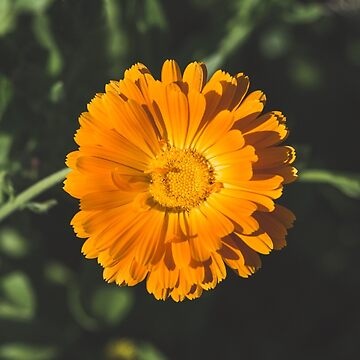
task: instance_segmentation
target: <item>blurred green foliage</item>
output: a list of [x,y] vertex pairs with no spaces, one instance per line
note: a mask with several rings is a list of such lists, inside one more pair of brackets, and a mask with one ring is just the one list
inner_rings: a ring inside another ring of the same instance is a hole
[[3,115],[12,97],[13,91],[11,82],[4,76],[0,74],[0,122],[1,120]]
[[0,249],[1,253],[13,258],[20,258],[26,255],[28,251],[28,245],[24,236],[21,235],[16,229],[9,227],[4,226],[0,230]]
[[312,170],[303,170],[300,181],[305,182],[317,182],[330,184],[337,188],[343,193],[348,196],[353,198],[360,199],[360,174],[352,174],[340,173],[332,171],[320,170],[310,169]]
[[69,197],[57,186],[26,205],[26,210],[14,214],[0,225],[0,359],[113,359],[136,360],[191,359],[228,359],[244,357],[251,359],[356,359],[360,354],[358,342],[360,331],[358,276],[360,269],[357,253],[360,249],[359,178],[357,111],[360,58],[360,7],[356,0],[303,1],[299,0],[184,0],[180,2],[160,0],[0,0],[0,205],[12,200],[16,195],[40,179],[63,167],[65,154],[74,149],[73,135],[78,125],[76,120],[94,94],[102,91],[108,80],[121,78],[124,70],[134,62],[142,61],[158,76],[163,59],[175,57],[183,68],[191,60],[206,60],[210,73],[220,67],[232,73],[243,71],[251,77],[253,89],[262,88],[267,93],[271,109],[281,109],[287,116],[292,133],[288,141],[297,147],[301,181],[288,187],[281,201],[295,212],[298,219],[294,229],[289,232],[287,249],[263,259],[265,268],[249,280],[238,279],[229,272],[228,280],[198,300],[179,304],[156,302],[140,284],[134,290],[104,283],[98,263],[81,258],[81,240],[76,239],[68,222],[77,210],[77,202]]
[[97,289],[92,298],[91,302],[91,306],[93,314],[102,322],[107,325],[116,325],[126,316],[130,309],[133,301],[132,297],[132,293],[129,292],[128,289],[119,289],[115,287],[104,287]]
[[0,318],[8,318],[16,320],[30,320],[33,318],[35,310],[35,299],[31,285],[26,275],[20,272],[13,272],[3,276],[0,280],[1,292],[0,313]]
[[19,343],[9,343],[1,346],[0,351],[0,355],[2,359],[17,360],[45,360],[54,359],[56,355],[56,350],[50,347],[30,345]]

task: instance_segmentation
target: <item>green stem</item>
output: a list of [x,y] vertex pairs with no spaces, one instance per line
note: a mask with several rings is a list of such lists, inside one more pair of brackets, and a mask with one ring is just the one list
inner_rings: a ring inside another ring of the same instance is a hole
[[335,187],[346,195],[355,198],[360,199],[360,174],[356,173],[344,173],[322,169],[309,169],[305,170],[302,170],[299,177],[299,181],[304,182],[329,184]]
[[15,211],[22,208],[32,199],[40,194],[63,180],[71,169],[65,168],[39,181],[18,195],[12,200],[8,202],[0,208],[0,222]]
[[319,169],[311,169],[307,170],[303,170],[299,178],[299,181],[306,182],[318,182],[322,183],[323,182],[327,182],[331,183],[334,178],[333,174],[325,170]]

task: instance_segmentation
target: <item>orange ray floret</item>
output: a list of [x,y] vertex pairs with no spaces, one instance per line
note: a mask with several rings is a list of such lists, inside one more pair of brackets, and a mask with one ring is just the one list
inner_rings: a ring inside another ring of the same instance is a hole
[[285,116],[277,110],[262,115],[266,96],[260,91],[248,92],[249,78],[241,73],[234,76],[219,70],[207,81],[206,64],[196,62],[190,63],[182,73],[175,60],[167,60],[163,65],[160,81],[155,79],[145,65],[139,63],[126,70],[123,80],[110,82],[105,89],[105,93],[96,95],[79,119],[80,127],[74,136],[79,148],[67,156],[66,165],[72,169],[64,183],[64,190],[80,200],[80,210],[71,221],[77,236],[86,239],[81,250],[87,258],[96,258],[104,268],[104,280],[130,286],[146,280],[148,292],[163,300],[169,297],[176,301],[198,298],[204,290],[212,289],[226,277],[226,265],[242,277],[249,277],[262,265],[259,254],[267,254],[274,249],[280,249],[286,245],[285,237],[295,218],[291,211],[274,202],[282,195],[283,185],[296,180],[296,170],[292,165],[295,159],[295,149],[281,144],[288,136]]

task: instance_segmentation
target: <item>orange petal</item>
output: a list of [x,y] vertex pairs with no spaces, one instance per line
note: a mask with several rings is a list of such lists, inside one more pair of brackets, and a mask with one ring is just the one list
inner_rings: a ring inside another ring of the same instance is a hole
[[236,127],[242,131],[244,127],[245,128],[253,121],[256,119],[263,109],[265,104],[266,98],[263,92],[258,90],[251,93],[247,96],[237,109],[234,110],[234,118],[236,122]]
[[204,151],[204,155],[210,159],[217,156],[238,150],[243,147],[245,143],[244,138],[240,131],[236,130],[231,130],[210,147]]
[[82,197],[80,201],[80,208],[83,210],[97,210],[108,209],[121,206],[126,204],[132,202],[134,198],[134,194],[128,192],[113,190],[115,191],[106,191],[96,192],[90,193]]
[[286,164],[290,164],[294,161],[296,156],[294,148],[290,146],[283,146],[279,147],[273,147],[261,149],[257,149],[256,153],[258,156],[258,161],[254,164],[254,168],[259,169],[269,169],[282,166]]
[[186,141],[185,142],[184,147],[190,147],[199,128],[206,108],[206,101],[204,95],[200,93],[198,93],[191,88],[188,93],[189,119],[189,123],[187,131]]
[[227,110],[223,110],[216,115],[214,119],[212,119],[202,131],[198,137],[194,142],[196,148],[199,152],[203,152],[211,146],[217,143],[221,138],[225,136],[232,126],[233,122],[233,117],[232,113]]
[[162,66],[161,77],[162,82],[166,84],[173,82],[175,82],[181,80],[181,72],[179,67],[175,60],[166,60]]
[[185,69],[183,75],[183,80],[184,82],[189,84],[189,87],[195,90],[200,92],[205,84],[206,83],[207,73],[206,65],[204,63],[200,62],[193,62],[188,65]]

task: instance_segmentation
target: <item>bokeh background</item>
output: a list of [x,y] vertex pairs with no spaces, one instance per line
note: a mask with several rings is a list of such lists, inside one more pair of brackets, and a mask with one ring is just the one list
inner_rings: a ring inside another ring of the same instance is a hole
[[226,280],[197,300],[180,303],[157,301],[147,293],[143,283],[131,289],[106,284],[95,260],[85,260],[80,252],[82,241],[74,236],[69,221],[77,209],[77,202],[62,191],[60,183],[0,223],[0,359],[28,360],[67,359],[175,360],[180,359],[317,359],[360,359],[360,263],[358,254],[360,250],[360,183],[358,115],[360,75],[360,0],[301,1],[297,0],[92,0],[0,0],[0,203],[5,203],[38,180],[64,167],[65,154],[76,148],[72,136],[78,126],[77,118],[94,94],[102,91],[109,80],[122,78],[124,70],[135,62],[142,61],[158,76],[163,60],[174,57],[183,68],[192,60],[205,60],[211,72],[218,68],[234,73],[241,71],[250,76],[252,89],[263,89],[268,97],[267,110],[282,110],[287,116],[291,134],[287,142],[297,148],[300,181],[288,186],[280,202],[293,210],[297,216],[295,227],[289,232],[287,248],[263,258],[263,268],[250,279],[240,279],[230,271]]

